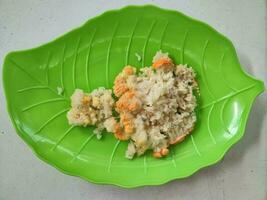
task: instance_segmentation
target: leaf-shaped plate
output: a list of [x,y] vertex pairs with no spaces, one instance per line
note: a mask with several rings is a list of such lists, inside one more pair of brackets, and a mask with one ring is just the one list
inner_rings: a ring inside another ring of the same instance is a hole
[[[262,82],[251,77],[241,69],[234,47],[230,41],[206,24],[192,19],[178,12],[165,10],[152,6],[129,6],[122,9],[107,12],[87,22],[82,26],[64,35],[49,43],[33,49],[9,53],[5,58],[3,74],[4,86],[9,113],[18,133],[41,159],[68,174],[78,176],[95,183],[102,183],[113,184],[129,188],[144,185],[158,185],[174,179],[188,176],[201,168],[212,164],[220,160],[228,149],[242,137],[253,101],[264,88]],[[197,126],[191,135],[182,143],[173,147],[169,156],[164,159],[155,159],[149,154],[129,161],[123,156],[128,142],[119,142],[110,134],[105,134],[103,140],[97,140],[92,133],[92,128],[74,127],[67,124],[66,113],[70,106],[69,98],[76,87],[89,91],[100,86],[112,87],[112,83],[114,78],[124,65],[129,64],[140,67],[150,65],[153,56],[158,49],[168,52],[176,63],[183,63],[193,67],[197,73],[200,90],[200,97]],[[56,87],[64,87],[64,95],[58,95]],[[142,55],[142,61],[138,62],[135,53]]]

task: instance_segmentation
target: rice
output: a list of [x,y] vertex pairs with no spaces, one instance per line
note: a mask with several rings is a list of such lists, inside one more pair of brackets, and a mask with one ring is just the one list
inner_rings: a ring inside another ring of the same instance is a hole
[[69,124],[79,126],[95,125],[98,127],[93,131],[97,136],[97,138],[101,139],[101,132],[105,129],[104,124],[106,119],[110,118],[112,115],[112,111],[114,104],[114,100],[112,96],[112,91],[102,87],[92,91],[90,94],[84,92],[80,89],[76,89],[71,97],[71,110],[67,113],[67,117]]
[[139,63],[142,59],[142,57],[140,56],[141,55],[136,52],[135,55]]
[[[196,120],[195,110],[197,103],[194,93],[198,88],[193,69],[184,65],[175,65],[167,53],[160,51],[154,56],[152,66],[141,68],[137,75],[137,69],[131,66],[125,66],[121,73],[119,73],[115,79],[113,89],[114,95],[118,98],[116,103],[112,97],[112,91],[104,88],[99,88],[88,94],[77,88],[71,98],[72,109],[66,114],[70,124],[80,126],[96,125],[97,127],[94,131],[98,138],[101,139],[101,132],[105,129],[109,132],[113,133],[118,140],[128,140],[129,142],[125,155],[126,158],[131,159],[136,155],[140,156],[148,150],[152,150],[154,157],[159,158],[168,155],[169,151],[169,146],[180,142],[193,130]],[[115,110],[119,115],[118,119],[111,114]]]
[[61,87],[57,87],[57,94],[59,95],[63,95],[64,89]]
[[[115,130],[114,134],[117,139],[130,141],[126,154],[126,158],[133,158],[135,154],[140,155],[144,154],[147,150],[152,149],[154,157],[161,157],[165,156],[169,153],[168,149],[170,145],[182,141],[193,129],[196,119],[196,115],[194,111],[197,104],[193,91],[198,88],[195,79],[195,74],[192,68],[182,65],[175,66],[167,53],[163,53],[159,50],[153,59],[153,63],[152,67],[147,67],[140,69],[140,73],[136,76],[136,69],[130,66],[126,66],[120,74],[116,77],[114,85],[114,93],[119,98],[114,109],[120,114],[120,127]],[[122,120],[126,115],[130,118],[126,122]],[[126,132],[130,125],[130,131]]]

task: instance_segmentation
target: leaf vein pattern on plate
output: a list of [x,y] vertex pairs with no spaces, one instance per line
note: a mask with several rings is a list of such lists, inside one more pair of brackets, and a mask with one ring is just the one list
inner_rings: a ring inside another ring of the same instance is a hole
[[108,170],[109,173],[110,171],[112,162],[116,151],[120,143],[120,141],[118,140],[115,145],[111,154],[109,161],[107,170]]
[[65,109],[59,112],[54,115],[43,124],[34,134],[34,135],[38,133],[44,128],[51,122],[55,119],[69,110],[69,108],[68,108],[66,109]]
[[225,56],[225,52],[224,52],[221,57],[219,65],[219,71],[221,72],[221,76],[224,83],[228,88],[236,92],[237,90],[234,88],[229,84],[228,83],[225,79],[224,76],[224,72],[222,68],[222,66]]
[[145,56],[148,43],[149,40],[154,27],[157,21],[155,19],[152,23],[147,36],[145,42],[143,49],[142,63],[142,67],[144,67],[145,63]]
[[110,42],[108,46],[107,52],[106,65],[106,74],[105,72],[106,80],[106,88],[109,88],[109,69],[110,65],[109,67],[110,57],[110,53],[112,45],[115,35],[116,34],[119,23],[120,22],[116,22],[116,24],[113,30],[112,36],[110,40]]
[[73,65],[73,69],[72,73],[73,77],[73,86],[75,90],[77,86],[76,85],[76,67],[78,52],[80,45],[81,41],[81,37],[79,37],[77,41],[77,45],[75,51]]
[[49,51],[48,54],[45,68],[46,72],[46,80],[48,86],[49,84],[49,65],[51,57],[51,51]]
[[177,165],[175,159],[175,153],[172,148],[170,149],[172,162],[175,168],[177,168]]
[[22,89],[17,90],[18,93],[20,93],[33,90],[38,89],[50,89],[46,86],[29,86],[31,87],[27,87]]
[[33,89],[40,89],[40,87],[41,87],[45,88],[44,87],[48,89],[52,92],[56,94],[58,93],[53,89],[49,87],[49,86],[45,84],[40,80],[33,76],[21,66],[11,59],[10,58],[11,63],[27,75],[33,80],[40,84],[40,86],[31,86],[31,87],[18,90],[18,92],[22,92],[27,91]]
[[181,63],[182,64],[184,64],[184,52],[185,46],[187,39],[189,31],[189,29],[187,29],[184,36],[181,48],[180,55],[181,59],[180,57]]
[[147,174],[147,164],[146,155],[144,155],[143,162],[144,175],[145,174]]
[[216,99],[211,91],[209,87],[208,82],[206,78],[205,69],[206,71],[205,62],[205,56],[207,47],[209,43],[209,41],[208,39],[205,43],[204,47],[203,48],[202,56],[201,67],[201,72],[203,80],[203,84],[204,83],[206,87],[208,92],[214,101],[215,98]]
[[43,104],[54,102],[61,101],[66,101],[66,99],[62,98],[57,98],[53,99],[50,99],[36,103],[26,107],[22,109],[22,112],[26,111],[33,108]]
[[[64,90],[64,64],[65,54],[66,48],[66,44],[64,44],[63,48],[62,59],[60,67],[61,77],[60,78],[61,82],[61,86]],[[65,92],[64,95],[65,97]]]
[[201,154],[196,144],[192,135],[191,136],[191,140],[195,150],[198,156],[201,156]]
[[169,23],[169,21],[167,21],[163,29],[162,34],[160,41],[160,45],[159,49],[162,49],[162,44],[165,37],[166,31],[168,27]]
[[76,159],[81,153],[86,146],[89,142],[95,135],[96,134],[91,134],[85,141],[85,143],[84,141],[82,145],[76,154],[74,155],[72,160],[70,161],[73,162],[76,160]]
[[251,85],[242,89],[239,90],[235,92],[231,93],[230,94],[217,99],[217,100],[211,102],[206,104],[207,105],[203,105],[200,109],[201,110],[206,108],[214,104],[216,104],[222,101],[224,101],[224,100],[235,96],[252,88],[255,87],[256,84],[252,84],[254,85]]
[[129,40],[126,50],[126,60],[125,65],[128,65],[130,49],[132,42],[133,37],[137,26],[140,20],[141,19],[137,19],[134,26],[130,36],[129,39]]
[[85,70],[86,69],[85,71],[87,86],[89,92],[91,89],[91,85],[89,75],[89,69],[90,71],[89,62],[90,57],[92,46],[93,40],[94,40],[97,29],[94,29],[93,33],[89,42],[88,48],[88,52],[86,58],[86,66]]
[[226,99],[223,103],[222,107],[221,108],[220,115],[220,119],[224,129],[227,133],[231,135],[231,133],[228,128],[225,124],[223,117],[224,110],[227,103],[228,103],[229,99]]
[[63,140],[71,131],[71,129],[72,131],[75,126],[70,126],[63,134],[61,137],[51,149],[51,150],[55,150],[58,146]]
[[207,120],[208,122],[207,123],[208,131],[213,143],[216,144],[216,141],[212,133],[210,126],[210,118],[212,111],[214,107],[214,104],[213,104],[210,109],[208,115],[208,119]]

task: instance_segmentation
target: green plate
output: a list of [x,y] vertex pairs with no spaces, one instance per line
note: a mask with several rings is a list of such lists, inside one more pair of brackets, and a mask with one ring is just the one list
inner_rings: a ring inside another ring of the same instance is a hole
[[[41,159],[67,174],[78,176],[95,183],[113,184],[129,188],[146,185],[158,185],[175,179],[189,176],[201,168],[215,163],[221,159],[227,150],[243,136],[248,116],[254,100],[264,89],[263,83],[244,72],[240,65],[234,48],[231,42],[208,25],[190,18],[176,11],[165,10],[152,6],[129,6],[118,10],[110,11],[88,21],[82,26],[48,43],[33,49],[9,53],[5,58],[3,72],[4,87],[9,113],[17,132]],[[150,65],[153,56],[158,49],[168,52],[176,63],[188,64],[197,72],[200,89],[200,96],[197,125],[192,134],[182,143],[173,147],[169,156],[163,159],[154,159],[149,153],[133,160],[128,160],[123,156],[128,142],[119,142],[111,134],[106,133],[102,140],[97,140],[92,133],[92,128],[76,127],[69,126],[66,117],[66,113],[70,106],[69,98],[76,87],[89,91],[100,86],[111,88],[114,78],[124,65],[129,64],[140,67]],[[64,95],[58,95],[56,87],[64,87]],[[135,53],[142,55],[142,61],[138,62]]]

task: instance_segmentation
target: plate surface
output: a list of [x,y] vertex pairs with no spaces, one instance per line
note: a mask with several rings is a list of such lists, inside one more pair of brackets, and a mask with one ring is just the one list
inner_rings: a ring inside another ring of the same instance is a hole
[[[33,49],[9,53],[5,58],[3,72],[4,87],[9,113],[17,132],[26,143],[31,147],[38,157],[65,173],[81,177],[95,183],[113,184],[128,188],[146,185],[159,185],[171,180],[188,176],[201,168],[212,164],[220,160],[228,149],[242,137],[250,110],[254,100],[264,89],[263,83],[253,78],[244,72],[240,66],[235,50],[231,42],[208,25],[190,18],[176,11],[165,10],[152,6],[129,6],[118,10],[110,11],[90,20],[80,27],[44,45]],[[131,160],[124,159],[124,153],[128,142],[120,142],[107,132],[101,140],[97,140],[92,133],[93,128],[73,127],[67,124],[66,113],[70,106],[69,98],[76,87],[89,91],[100,86],[111,87],[115,76],[127,63],[138,67],[150,65],[153,56],[158,49],[168,52],[175,62],[191,65],[197,73],[200,90],[197,125],[192,135],[188,136],[184,142],[173,147],[169,156],[163,159],[154,159],[150,154]],[[57,95],[57,87],[64,87],[64,95]],[[141,63],[137,60],[135,53],[139,53],[142,57]]]

